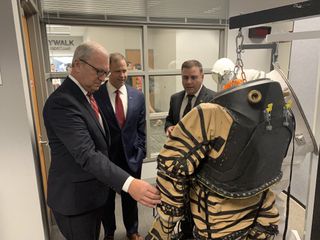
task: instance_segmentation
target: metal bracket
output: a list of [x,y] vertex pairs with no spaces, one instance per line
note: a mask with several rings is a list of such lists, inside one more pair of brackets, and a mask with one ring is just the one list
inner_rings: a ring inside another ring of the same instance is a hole
[[270,43],[268,44],[243,44],[242,47],[243,50],[248,49],[271,49],[271,57],[270,70],[274,70],[273,63],[277,58],[277,43]]

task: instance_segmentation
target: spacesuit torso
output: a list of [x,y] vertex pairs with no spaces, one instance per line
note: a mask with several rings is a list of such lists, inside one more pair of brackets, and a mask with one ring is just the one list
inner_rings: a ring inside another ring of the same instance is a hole
[[246,239],[250,236],[254,239],[271,239],[277,232],[277,224],[279,220],[278,212],[274,205],[275,196],[268,188],[281,178],[281,164],[286,152],[292,136],[293,118],[286,107],[279,84],[268,80],[258,80],[227,91],[222,93],[211,103],[201,104],[186,115],[177,125],[158,156],[158,171],[157,184],[162,196],[162,204],[157,207],[158,215],[146,239],[169,239],[175,225],[183,216],[186,202],[190,203],[191,210],[195,224],[194,234],[196,239]]

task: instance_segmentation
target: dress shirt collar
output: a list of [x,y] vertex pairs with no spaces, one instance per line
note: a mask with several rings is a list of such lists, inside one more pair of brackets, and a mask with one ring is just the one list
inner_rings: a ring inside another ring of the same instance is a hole
[[[117,90],[110,82],[109,80],[106,85],[109,96],[111,96],[111,94],[115,94],[116,89]],[[127,92],[125,84],[119,88],[119,91],[120,93],[125,95]]]

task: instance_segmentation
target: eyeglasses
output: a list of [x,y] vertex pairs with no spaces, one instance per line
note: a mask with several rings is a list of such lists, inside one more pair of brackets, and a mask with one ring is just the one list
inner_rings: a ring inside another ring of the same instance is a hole
[[79,59],[79,60],[93,68],[95,70],[98,77],[101,77],[105,75],[106,76],[110,73],[108,72],[107,72],[101,69],[99,69],[90,64],[86,61],[82,59]]

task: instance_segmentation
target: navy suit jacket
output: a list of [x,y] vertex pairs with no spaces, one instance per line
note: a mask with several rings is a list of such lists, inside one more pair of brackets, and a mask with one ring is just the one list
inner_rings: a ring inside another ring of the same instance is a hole
[[122,167],[125,162],[130,170],[134,173],[140,174],[143,160],[146,156],[145,143],[146,139],[145,132],[146,123],[145,116],[145,101],[143,93],[132,87],[126,84],[128,100],[128,105],[125,124],[124,124],[123,128],[120,128],[113,109],[105,82],[94,95],[101,110],[109,126],[111,138],[110,159],[115,163]]
[[108,196],[108,186],[120,193],[123,185],[130,175],[110,161],[108,155],[110,139],[108,127],[104,119],[103,120],[104,130],[100,125],[91,106],[86,97],[81,90],[70,78],[67,78],[58,89],[50,95],[46,102],[43,110],[43,114],[51,151],[51,164],[49,169],[48,184],[48,205],[54,210],[64,215],[74,215],[83,213],[95,209],[104,205]]
[[[166,117],[165,128],[165,132],[169,126],[175,126],[180,120],[180,110],[183,99],[185,95],[185,91],[184,90],[179,92],[172,95],[170,100],[170,104],[168,116]],[[217,93],[209,89],[204,86],[202,86],[202,88],[195,102],[194,106],[196,106],[201,103],[209,102],[213,99],[216,94]]]

